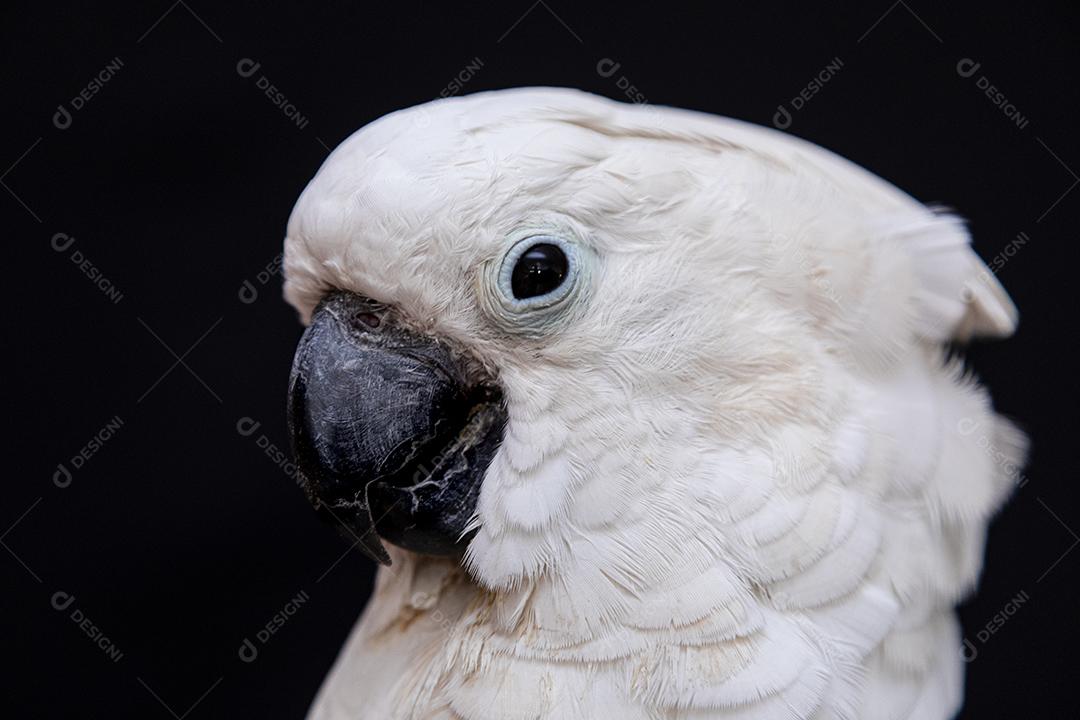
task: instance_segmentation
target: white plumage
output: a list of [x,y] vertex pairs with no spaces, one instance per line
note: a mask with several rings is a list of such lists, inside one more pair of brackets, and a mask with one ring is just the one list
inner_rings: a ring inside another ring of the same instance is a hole
[[[312,708],[312,718],[615,719],[948,718],[962,700],[962,657],[953,607],[978,580],[988,520],[1008,495],[1024,436],[993,412],[986,394],[941,347],[952,338],[1010,334],[1016,309],[970,249],[963,224],[821,148],[769,129],[682,110],[624,105],[571,90],[523,89],[443,100],[392,114],[358,132],[336,149],[303,194],[290,219],[286,244],[286,295],[305,319],[328,288],[351,290],[392,306],[412,328],[441,337],[498,376],[510,417],[503,442],[483,481],[473,538],[463,563],[392,550],[393,566],[379,570],[376,591]],[[560,315],[525,324],[497,309],[490,271],[514,236],[537,229],[572,237],[585,251],[580,291]]]

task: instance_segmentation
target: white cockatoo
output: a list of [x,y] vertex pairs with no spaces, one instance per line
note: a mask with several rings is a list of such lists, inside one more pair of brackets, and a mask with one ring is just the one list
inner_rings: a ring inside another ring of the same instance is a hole
[[978,580],[988,521],[1009,493],[1025,442],[946,347],[952,340],[1011,334],[1017,311],[994,277],[972,251],[964,223],[811,143],[743,122],[676,109],[626,105],[569,89],[517,89],[441,100],[388,115],[357,132],[334,151],[297,201],[285,241],[285,294],[307,325],[290,378],[290,429],[304,485],[320,511],[356,546],[382,562],[373,596],[310,710],[314,719],[612,719],[949,718],[962,701],[963,663],[955,605]]

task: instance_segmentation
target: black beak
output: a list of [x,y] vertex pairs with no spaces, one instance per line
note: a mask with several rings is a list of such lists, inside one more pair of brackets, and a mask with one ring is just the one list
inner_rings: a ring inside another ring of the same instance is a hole
[[469,382],[464,366],[444,344],[394,325],[378,304],[357,295],[337,291],[322,299],[298,345],[289,382],[288,417],[292,445],[304,488],[321,516],[343,528],[374,560],[389,565],[390,558],[379,538],[415,552],[442,555],[459,553],[467,543],[466,527],[474,512],[483,476],[501,441],[506,415],[499,390],[492,382]]

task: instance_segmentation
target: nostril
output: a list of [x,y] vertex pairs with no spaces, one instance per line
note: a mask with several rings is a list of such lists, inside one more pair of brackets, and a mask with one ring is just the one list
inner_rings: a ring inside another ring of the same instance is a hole
[[379,327],[381,323],[380,318],[373,313],[360,311],[353,314],[351,319],[354,327],[361,330],[366,329],[375,329]]

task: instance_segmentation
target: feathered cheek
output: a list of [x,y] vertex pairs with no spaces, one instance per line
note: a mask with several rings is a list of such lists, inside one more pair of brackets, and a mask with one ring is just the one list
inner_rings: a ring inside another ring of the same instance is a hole
[[490,468],[481,490],[476,523],[479,528],[466,553],[466,565],[475,578],[491,588],[508,587],[561,564],[560,552],[572,547],[574,538],[562,536],[569,531],[564,521],[569,512],[575,477],[567,457],[558,454],[522,471],[513,467],[516,461],[503,447]]

